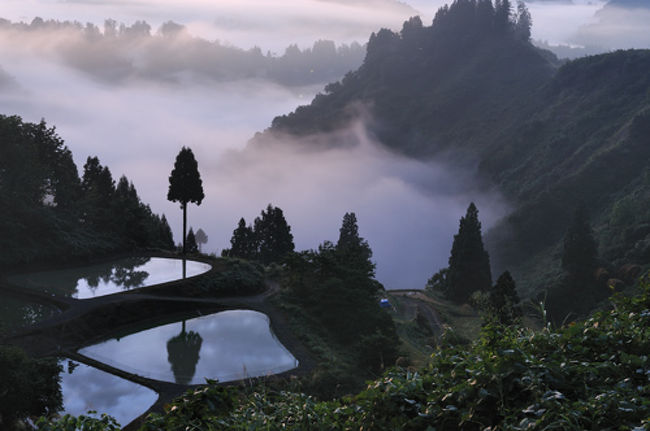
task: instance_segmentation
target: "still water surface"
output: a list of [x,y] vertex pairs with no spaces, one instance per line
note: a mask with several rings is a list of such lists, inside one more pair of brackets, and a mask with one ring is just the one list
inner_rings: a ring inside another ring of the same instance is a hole
[[176,323],[168,324],[81,349],[79,353],[123,370],[153,379],[184,384],[204,384],[207,378],[228,381],[280,373],[295,368],[299,363],[294,357],[275,337],[270,328],[268,317],[261,313],[248,310],[231,310]]
[[[183,263],[182,259],[148,257],[131,257],[107,263],[62,270],[48,271],[19,275],[10,277],[9,281],[17,285],[40,290],[44,292],[81,299],[89,298],[111,294],[131,289],[172,281],[183,278]],[[190,260],[186,260],[185,276],[190,277],[209,271],[211,266],[205,263]]]
[[123,427],[143,413],[157,400],[158,396],[154,391],[84,364],[73,361],[63,360],[60,364],[64,367],[61,376],[61,386],[63,398],[63,413],[74,415],[86,414],[91,410],[97,412],[97,416],[102,413],[106,413],[114,417]]
[[30,326],[42,320],[52,317],[60,312],[58,309],[51,307],[23,300],[4,293],[0,293],[0,335],[4,334]]

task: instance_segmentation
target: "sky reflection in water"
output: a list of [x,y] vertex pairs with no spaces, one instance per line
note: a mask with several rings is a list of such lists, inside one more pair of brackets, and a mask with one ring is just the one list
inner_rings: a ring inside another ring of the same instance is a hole
[[[149,257],[132,257],[108,263],[63,270],[50,271],[19,275],[9,278],[12,283],[41,290],[63,296],[70,296],[80,299],[96,297],[120,292],[126,290],[172,281],[183,278],[182,263],[181,259]],[[186,276],[190,277],[206,272],[211,269],[210,265],[201,262],[186,260]]]
[[206,378],[230,381],[248,377],[261,376],[280,373],[296,367],[298,362],[271,333],[268,317],[261,313],[248,310],[232,310],[188,320],[183,331],[182,321],[165,325],[127,336],[119,340],[115,339],[81,349],[79,353],[126,371],[147,377],[164,381],[195,384],[205,383]]
[[[64,413],[75,415],[86,414],[90,410],[111,415],[122,425],[126,425],[145,411],[157,400],[158,396],[155,392],[145,387],[120,378],[86,365],[72,361],[64,360],[62,363],[64,370],[61,374],[61,385],[64,403]],[[69,373],[69,363],[73,364],[72,373]]]

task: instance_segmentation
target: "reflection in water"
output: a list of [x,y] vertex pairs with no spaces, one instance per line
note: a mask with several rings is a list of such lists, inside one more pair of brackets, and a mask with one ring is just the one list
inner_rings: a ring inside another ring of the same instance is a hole
[[178,335],[178,323],[169,324],[126,336],[118,340],[111,340],[81,349],[79,353],[128,372],[163,381],[196,384],[205,383],[206,378],[222,381],[230,381],[239,379],[280,373],[296,367],[299,363],[279,342],[272,334],[267,316],[261,313],[248,310],[232,310],[192,319],[187,321],[187,330]]
[[122,425],[126,425],[148,409],[157,400],[157,393],[147,388],[104,372],[89,366],[72,361],[65,360],[62,364],[64,370],[61,374],[61,384],[63,399],[63,413],[68,413],[74,415],[86,414],[90,410],[111,415]]
[[196,332],[192,331],[186,332],[185,327],[185,322],[184,320],[181,333],[169,339],[167,343],[168,361],[171,365],[171,369],[174,375],[176,383],[183,384],[187,384],[192,381],[196,370],[196,366],[199,360],[199,352],[201,348],[202,340],[201,336]]
[[35,323],[53,316],[59,312],[57,309],[43,305],[29,302],[4,294],[0,294],[0,335],[9,333],[9,332],[35,324]]
[[125,290],[167,282],[204,273],[210,270],[211,266],[205,263],[189,260],[184,264],[182,259],[138,257],[131,257],[110,263],[89,266],[65,270],[51,271],[13,276],[9,278],[12,283],[45,292],[63,296],[71,296],[81,299],[110,294]]

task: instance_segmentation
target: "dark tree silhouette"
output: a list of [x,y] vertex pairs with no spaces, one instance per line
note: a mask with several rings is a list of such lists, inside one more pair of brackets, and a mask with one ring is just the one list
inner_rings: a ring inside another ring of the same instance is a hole
[[190,202],[200,205],[204,197],[201,178],[198,169],[198,165],[191,150],[187,147],[183,147],[177,156],[173,169],[169,178],[169,187],[167,199],[174,202],[180,202],[183,213],[183,243],[182,253],[186,254],[187,204]]
[[204,231],[200,228],[199,228],[196,233],[195,235],[197,244],[198,244],[198,249],[200,253],[202,250],[202,245],[207,243],[208,241],[208,237]]
[[287,254],[294,251],[293,235],[291,234],[291,230],[284,217],[282,210],[269,204],[266,210],[261,212],[261,216],[255,219],[254,224],[254,230],[255,236],[258,242],[259,252],[259,260],[265,264],[282,260]]
[[171,338],[167,343],[168,359],[177,384],[188,385],[192,380],[196,371],[196,366],[200,357],[199,354],[202,344],[202,337],[196,332],[193,331],[185,332],[185,322],[183,322],[183,327],[180,334]]
[[515,282],[509,272],[507,271],[500,275],[495,285],[490,289],[488,309],[490,315],[498,322],[505,325],[510,325],[514,323],[516,319],[520,318],[522,314],[519,304],[520,300],[517,293]]
[[198,251],[198,247],[195,235],[191,226],[190,229],[188,233],[186,242],[187,252],[191,253],[195,253]]
[[174,244],[173,235],[170,227],[165,215],[163,214],[161,218],[160,217],[160,222],[158,231],[158,235],[163,246],[168,249],[174,249]]
[[519,0],[517,3],[517,19],[515,25],[515,35],[521,40],[525,41],[529,41],[531,36],[532,18],[528,9],[523,1]]
[[233,232],[231,240],[231,248],[221,253],[225,256],[235,257],[252,260],[257,258],[258,254],[258,243],[252,227],[246,225],[245,219],[241,218],[236,229]]
[[448,286],[448,297],[456,302],[466,302],[473,292],[479,290],[488,290],[491,285],[491,273],[488,253],[484,248],[481,233],[481,224],[478,219],[478,210],[472,202],[468,208],[465,217],[461,218],[458,234],[455,235],[449,260],[449,268],[447,276]]
[[562,258],[562,267],[570,277],[582,280],[586,280],[592,278],[595,269],[597,265],[597,247],[585,208],[581,205],[576,209],[571,223],[564,238],[564,246]]
[[348,265],[362,272],[368,277],[374,277],[375,273],[375,265],[371,260],[372,252],[366,240],[360,237],[358,231],[358,227],[356,215],[352,212],[344,215],[336,248],[339,255]]
[[115,191],[115,184],[109,168],[101,165],[97,157],[88,157],[86,164],[84,166],[84,171],[81,184],[84,204],[84,221],[93,227],[103,231],[110,231],[115,221],[111,209],[112,204]]

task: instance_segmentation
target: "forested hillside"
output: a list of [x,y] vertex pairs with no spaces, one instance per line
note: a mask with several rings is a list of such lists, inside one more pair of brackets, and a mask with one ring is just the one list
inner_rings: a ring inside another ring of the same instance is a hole
[[69,260],[144,247],[174,248],[172,234],[165,218],[152,213],[151,209],[140,201],[135,188],[123,175],[116,184],[108,167],[102,166],[96,157],[88,157],[83,174],[80,179],[70,152],[52,127],[48,127],[44,121],[37,124],[25,122],[18,116],[7,117],[0,115],[0,217],[0,268],[24,263]]
[[459,0],[439,10],[431,26],[424,26],[418,17],[407,21],[399,34],[384,29],[371,36],[364,64],[339,82],[331,84],[311,104],[274,120],[270,129],[253,141],[262,145],[265,137],[289,135],[302,136],[335,130],[359,118],[359,105],[370,112],[368,126],[380,142],[395,151],[423,159],[433,158],[476,169],[479,177],[488,186],[497,185],[514,207],[510,215],[489,232],[487,240],[495,274],[511,268],[527,296],[556,280],[559,270],[559,245],[579,201],[584,205],[594,224],[603,264],[612,273],[623,264],[650,262],[650,178],[648,174],[650,153],[650,51],[632,50],[585,58],[561,65],[553,55],[530,44],[530,20],[524,7],[515,11],[504,1],[494,7],[489,0]]

